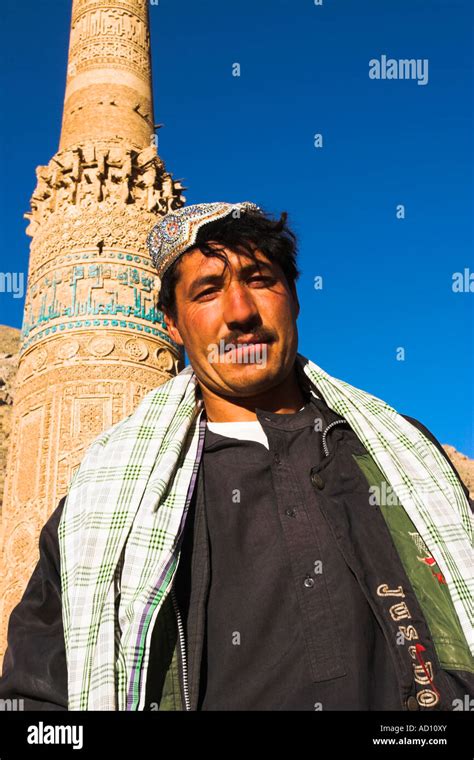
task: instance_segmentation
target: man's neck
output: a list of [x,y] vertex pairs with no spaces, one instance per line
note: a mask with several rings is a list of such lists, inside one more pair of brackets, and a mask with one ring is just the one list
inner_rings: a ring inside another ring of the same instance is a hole
[[253,421],[257,419],[255,409],[259,408],[273,413],[284,414],[297,413],[305,403],[305,399],[297,379],[295,367],[287,377],[278,385],[262,393],[243,398],[222,396],[207,388],[199,383],[208,420],[212,422],[228,422]]

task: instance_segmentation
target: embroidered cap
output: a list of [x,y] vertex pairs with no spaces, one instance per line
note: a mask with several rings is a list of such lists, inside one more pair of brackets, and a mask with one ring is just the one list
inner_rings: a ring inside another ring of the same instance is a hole
[[147,237],[147,246],[154,265],[160,278],[174,261],[187,249],[195,243],[198,231],[204,225],[227,216],[236,211],[244,211],[248,209],[261,210],[256,204],[247,201],[234,204],[222,202],[196,204],[178,209],[163,216],[152,229]]

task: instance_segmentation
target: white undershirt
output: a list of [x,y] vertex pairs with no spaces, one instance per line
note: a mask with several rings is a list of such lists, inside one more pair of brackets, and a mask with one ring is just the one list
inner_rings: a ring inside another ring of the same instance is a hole
[[259,421],[228,422],[207,422],[207,426],[211,431],[227,437],[236,438],[242,440],[252,440],[263,444],[269,450],[268,439]]
[[[211,431],[227,437],[230,437],[242,440],[252,440],[262,444],[269,450],[268,439],[259,421],[253,421],[223,422],[207,422],[207,426]],[[302,411],[303,407],[298,411]]]

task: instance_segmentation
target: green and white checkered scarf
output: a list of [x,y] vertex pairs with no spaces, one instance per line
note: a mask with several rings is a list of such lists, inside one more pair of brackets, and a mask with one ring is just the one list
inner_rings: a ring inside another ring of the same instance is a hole
[[[90,445],[70,485],[59,528],[63,616],[68,675],[69,710],[143,710],[151,635],[157,615],[171,587],[179,556],[177,546],[198,469],[202,443],[199,433],[203,407],[195,374],[189,366],[172,379],[148,393],[133,413],[103,433]],[[382,400],[333,377],[298,353],[297,359],[314,389],[319,389],[330,408],[345,418],[387,479],[443,573],[459,620],[473,655],[473,600],[472,521],[469,505],[458,479],[438,449],[419,431]]]

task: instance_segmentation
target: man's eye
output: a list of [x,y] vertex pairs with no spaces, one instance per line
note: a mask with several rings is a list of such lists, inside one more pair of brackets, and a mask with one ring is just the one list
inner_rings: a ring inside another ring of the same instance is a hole
[[269,276],[259,275],[257,275],[251,278],[250,278],[249,282],[259,281],[268,284],[272,284],[270,283],[274,282],[274,278]]
[[215,288],[209,288],[205,290],[198,294],[197,298],[199,299],[206,295],[211,294],[217,290],[217,288],[213,287]]
[[[274,277],[262,275],[256,275],[249,278],[248,283],[259,282],[265,284],[271,284],[276,281]],[[220,289],[216,286],[210,287],[204,290],[197,295],[195,299],[199,300],[218,291]]]

